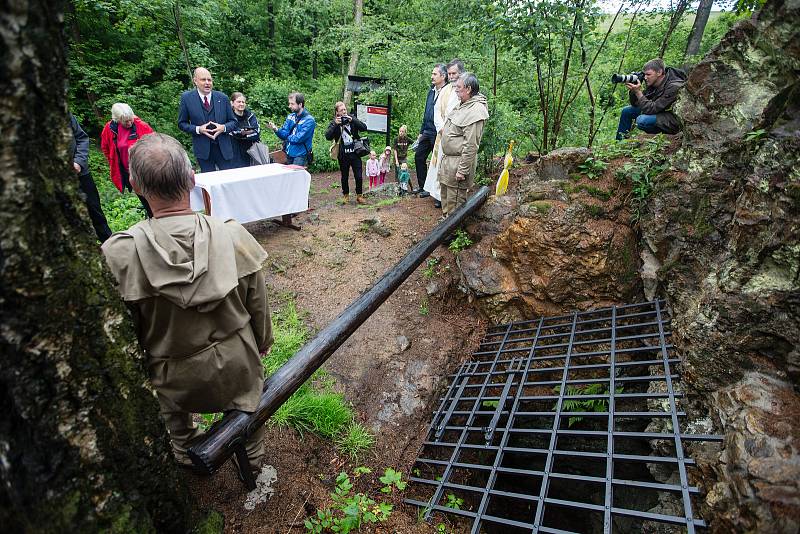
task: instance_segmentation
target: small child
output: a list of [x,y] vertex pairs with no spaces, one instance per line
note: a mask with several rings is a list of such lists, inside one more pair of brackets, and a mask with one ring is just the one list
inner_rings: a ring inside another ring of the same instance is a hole
[[385,178],[390,168],[392,157],[392,150],[390,146],[386,146],[381,156],[379,161],[380,165],[379,170],[379,185],[383,185],[385,181]]
[[408,165],[405,161],[401,165],[399,174],[398,175],[399,188],[400,188],[399,194],[402,196],[410,192],[410,174],[408,170]]
[[380,165],[375,152],[371,151],[367,162],[366,169],[367,174],[369,178],[369,188],[371,189],[378,184],[378,177],[380,173]]

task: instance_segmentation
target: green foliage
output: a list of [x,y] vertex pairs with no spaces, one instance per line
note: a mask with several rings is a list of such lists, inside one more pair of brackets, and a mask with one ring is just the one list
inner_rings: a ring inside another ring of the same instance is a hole
[[398,491],[403,491],[406,487],[407,483],[402,480],[402,473],[391,468],[387,468],[384,473],[384,475],[378,479],[385,485],[381,489],[381,493],[391,493],[396,486]]
[[312,431],[328,439],[334,439],[347,428],[353,419],[353,411],[345,401],[343,395],[338,393],[306,391],[299,390],[280,406],[270,420],[271,424],[281,426],[289,426],[301,432],[306,431]]
[[[564,398],[562,402],[562,410],[566,412],[603,412],[607,411],[608,405],[608,399],[568,399]],[[609,391],[606,384],[594,383],[580,386],[573,386],[567,385],[566,395],[571,396],[583,396],[608,395]],[[583,420],[582,416],[571,416],[568,420],[568,427]],[[621,386],[615,389],[616,393],[622,393],[623,389]],[[555,393],[559,393],[561,389],[560,385],[554,388]]]
[[[490,111],[479,152],[476,184],[488,184],[498,175],[500,158],[513,138],[517,157],[531,150],[545,152],[561,146],[579,146],[613,140],[620,109],[629,102],[626,88],[609,83],[610,73],[640,69],[644,62],[656,56],[671,12],[655,5],[642,7],[635,16],[624,10],[611,26],[613,15],[601,13],[598,1],[496,2],[492,0],[410,0],[382,5],[366,2],[362,28],[354,26],[352,0],[275,1],[233,0],[210,3],[191,3],[160,0],[115,2],[76,0],[65,18],[65,32],[69,39],[69,106],[90,135],[97,138],[114,102],[125,102],[157,131],[174,135],[189,149],[192,139],[176,127],[180,92],[192,88],[189,66],[204,65],[213,71],[215,88],[227,93],[242,91],[262,125],[270,120],[281,124],[288,113],[286,98],[290,91],[304,92],[308,110],[319,123],[313,139],[315,157],[311,172],[335,172],[338,163],[328,157],[324,132],[333,112],[333,103],[343,97],[345,69],[352,50],[361,53],[357,74],[385,78],[386,87],[357,96],[360,103],[386,103],[388,91],[392,94],[391,138],[404,123],[413,139],[419,131],[432,64],[459,56],[478,77]],[[143,216],[132,196],[109,192],[102,201],[114,230],[128,227]],[[735,22],[748,14],[716,13],[707,25],[700,53],[705,54]],[[689,14],[674,32],[663,59],[670,65],[684,64],[683,53],[692,21]],[[260,137],[273,149],[280,141],[266,127]],[[757,8],[762,0],[740,0],[736,8],[745,11]],[[373,147],[383,147],[386,137],[371,132]],[[436,40],[419,37],[436,34]]]
[[460,510],[464,503],[463,499],[458,497],[451,493],[446,494],[446,500],[444,506],[456,510]]
[[261,359],[266,373],[270,375],[277,371],[284,364],[305,344],[309,337],[309,330],[302,320],[298,312],[293,298],[289,295],[283,295],[281,306],[272,313],[273,332],[274,342],[270,352]]
[[[309,517],[303,522],[307,532],[313,533],[332,532],[346,534],[354,530],[360,530],[362,526],[384,522],[389,518],[394,505],[384,502],[378,502],[365,493],[353,493],[354,485],[346,472],[341,472],[336,479],[336,486],[330,496],[334,503],[334,507],[318,510],[316,517]],[[355,469],[354,476],[358,477],[371,471],[364,467]]]
[[347,428],[335,441],[337,447],[342,453],[347,454],[355,462],[362,453],[370,449],[375,444],[375,438],[361,423],[352,422]]
[[436,266],[439,264],[440,260],[439,258],[429,258],[426,263],[426,267],[423,271],[423,277],[427,279],[431,279],[435,277],[437,273],[436,270]]
[[427,316],[429,313],[429,304],[427,298],[423,298],[420,303],[419,308],[419,314],[423,316]]
[[623,182],[627,181],[632,185],[631,196],[632,219],[635,221],[639,219],[643,209],[653,190],[655,179],[669,168],[667,157],[664,152],[666,141],[662,134],[640,143],[629,142],[617,150],[619,155],[627,156],[630,160],[617,170],[617,178]]
[[473,241],[467,232],[459,229],[460,230],[456,230],[456,236],[454,240],[449,244],[448,248],[455,253],[457,253],[467,248],[473,244]]
[[579,171],[592,179],[597,178],[603,174],[609,163],[593,157],[589,157],[578,167]]
[[751,143],[756,143],[766,137],[768,133],[765,129],[758,129],[752,131],[745,134],[745,138],[746,142]]
[[395,204],[401,201],[401,197],[393,197],[389,198],[386,198],[372,204],[368,204],[358,205],[357,207],[361,209],[368,209],[375,210],[381,208],[390,206]]

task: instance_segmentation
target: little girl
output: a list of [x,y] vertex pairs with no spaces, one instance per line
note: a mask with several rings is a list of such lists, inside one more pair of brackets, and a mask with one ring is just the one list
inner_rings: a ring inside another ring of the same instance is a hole
[[369,188],[371,189],[378,185],[378,177],[380,173],[380,165],[375,152],[371,151],[367,162],[366,171],[369,178]]
[[406,162],[403,162],[400,167],[400,170],[398,174],[398,179],[400,190],[400,196],[410,193],[410,174],[408,170],[408,166]]
[[385,181],[385,178],[390,168],[391,163],[392,151],[391,146],[386,146],[379,160],[380,164],[379,171],[379,185],[383,185]]

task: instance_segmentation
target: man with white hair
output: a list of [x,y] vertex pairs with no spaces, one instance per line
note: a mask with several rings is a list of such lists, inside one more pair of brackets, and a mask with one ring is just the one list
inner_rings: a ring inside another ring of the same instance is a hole
[[[155,389],[177,461],[184,466],[192,465],[187,453],[187,442],[203,433],[193,421],[192,413],[213,413],[234,410],[252,412],[257,408],[263,386],[263,371],[259,355],[271,347],[273,339],[264,274],[260,268],[268,255],[253,237],[239,224],[196,213],[190,209],[189,196],[194,186],[194,174],[186,152],[177,140],[164,134],[154,133],[143,138],[130,150],[130,178],[134,191],[146,198],[153,211],[153,217],[137,224],[125,232],[116,233],[101,247],[107,262],[118,283],[118,290],[132,312],[140,345],[146,353],[150,379]],[[252,472],[258,471],[263,454],[264,427],[253,430],[245,445]]]
[[477,165],[477,156],[486,121],[489,117],[486,97],[479,92],[478,80],[474,74],[466,72],[456,81],[455,90],[461,103],[448,115],[442,131],[442,153],[439,171],[443,212],[445,216],[449,215],[459,206],[465,202],[474,182]]

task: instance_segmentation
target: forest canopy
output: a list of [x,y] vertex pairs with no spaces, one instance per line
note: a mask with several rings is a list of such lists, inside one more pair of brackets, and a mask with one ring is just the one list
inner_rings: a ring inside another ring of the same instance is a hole
[[[190,69],[201,64],[214,73],[215,88],[228,93],[242,91],[259,120],[281,122],[287,113],[286,96],[292,90],[306,93],[307,108],[323,125],[332,116],[333,104],[342,97],[348,66],[356,53],[356,74],[387,79],[385,90],[393,92],[392,136],[401,124],[408,124],[411,136],[418,132],[432,65],[458,57],[477,75],[492,113],[481,151],[481,170],[486,174],[493,155],[502,152],[509,140],[515,139],[520,151],[546,152],[560,146],[582,146],[612,140],[620,108],[627,103],[627,89],[609,82],[612,73],[639,70],[645,61],[662,54],[668,65],[689,65],[719,41],[730,26],[758,4],[758,0],[740,5],[741,13],[714,11],[707,22],[698,54],[685,55],[695,13],[687,0],[676,0],[665,10],[663,2],[631,1],[613,3],[614,12],[604,12],[597,1],[425,0],[378,2],[371,0],[224,0],[213,2],[166,0],[74,0],[65,22],[69,46],[69,97],[72,111],[95,139],[116,101],[126,102],[157,131],[172,134],[188,145],[189,138],[177,130],[179,93],[191,87]],[[313,146],[323,155],[328,147],[319,127]],[[328,170],[335,162],[318,157],[312,170]],[[384,101],[384,94],[360,95],[363,101]],[[266,131],[263,137],[272,144],[276,140]],[[714,9],[736,6],[716,2]],[[362,8],[364,17],[354,16]]]

